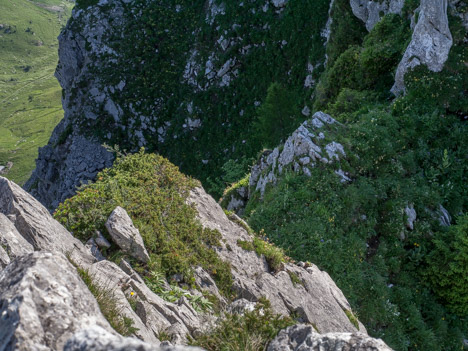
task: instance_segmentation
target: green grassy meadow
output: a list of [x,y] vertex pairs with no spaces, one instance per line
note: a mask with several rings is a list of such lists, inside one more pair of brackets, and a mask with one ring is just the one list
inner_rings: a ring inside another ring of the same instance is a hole
[[61,89],[54,75],[54,71],[58,60],[58,36],[63,25],[65,25],[73,6],[72,2],[60,0],[0,0],[0,165],[6,165],[9,161],[14,164],[5,176],[22,185],[27,180],[35,166],[34,162],[38,152],[38,148],[46,144],[54,128],[63,116],[63,112],[61,104]]

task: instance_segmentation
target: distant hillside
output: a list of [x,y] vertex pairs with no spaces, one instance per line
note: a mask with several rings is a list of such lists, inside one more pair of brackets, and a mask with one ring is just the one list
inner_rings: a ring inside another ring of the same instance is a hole
[[58,47],[57,36],[69,17],[73,3],[69,1],[55,0],[39,0],[35,1],[21,0],[0,0],[0,166],[5,166],[10,162],[11,169],[6,176],[11,179],[21,184],[28,178],[34,167],[34,160],[37,156],[38,148],[46,144],[53,129],[64,115],[61,104],[61,88],[53,75],[58,59],[57,53]]

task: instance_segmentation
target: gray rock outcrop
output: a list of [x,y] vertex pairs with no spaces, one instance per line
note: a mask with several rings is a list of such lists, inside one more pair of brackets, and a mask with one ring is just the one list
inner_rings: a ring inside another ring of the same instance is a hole
[[[249,184],[249,198],[253,192],[259,191],[262,198],[267,184],[275,184],[279,175],[280,175],[287,169],[291,169],[295,172],[304,174],[310,176],[312,168],[316,167],[318,163],[329,164],[339,161],[342,157],[346,157],[346,153],[343,146],[335,141],[327,142],[327,139],[333,138],[333,133],[337,131],[341,128],[340,124],[330,116],[322,112],[316,112],[311,119],[303,123],[286,141],[283,145],[265,153],[260,159],[258,163],[252,168]],[[342,171],[338,173],[346,175]]]
[[24,239],[31,244],[34,250],[42,250],[58,252],[68,255],[77,263],[90,264],[95,260],[82,243],[71,235],[66,229],[51,216],[48,210],[29,194],[16,184],[0,176],[0,213],[3,213],[12,223]]
[[95,325],[99,326],[111,333],[115,333],[100,311],[96,301],[73,267],[64,255],[56,252],[35,252],[18,258],[8,265],[0,274],[0,349],[5,351],[22,350],[61,350],[69,338],[77,331]]
[[364,22],[368,31],[371,31],[375,25],[379,22],[382,16],[389,13],[400,14],[404,6],[405,0],[385,0],[381,1],[377,0],[350,0],[350,4],[354,15]]
[[[247,251],[238,246],[238,241],[252,242],[253,238],[243,226],[230,220],[219,205],[201,188],[195,188],[188,199],[189,203],[194,205],[198,212],[198,218],[204,227],[217,230],[221,233],[223,245],[218,254],[232,265],[233,288],[240,298],[255,302],[263,296],[270,300],[273,310],[277,313],[288,315],[294,312],[304,323],[313,323],[322,332],[344,331],[353,332],[358,331],[348,318],[345,311],[351,312],[351,307],[342,293],[327,273],[319,270],[315,265],[305,268],[289,263],[285,263],[283,269],[276,273],[271,271],[264,257],[258,255],[252,251]],[[291,279],[292,274],[302,283],[294,284]],[[362,332],[366,332],[364,327],[361,323],[358,328]]]
[[[32,342],[45,345],[54,350],[65,343],[66,339],[79,330],[97,325],[107,328],[107,324],[101,325],[102,317],[88,290],[82,292],[83,285],[74,267],[67,262],[64,255],[68,255],[78,265],[87,272],[94,286],[107,293],[118,308],[120,317],[131,321],[135,329],[134,336],[155,346],[161,344],[157,337],[162,331],[169,336],[174,344],[186,344],[187,337],[204,333],[217,324],[217,317],[211,313],[197,311],[186,296],[182,296],[176,303],[169,302],[153,292],[128,262],[122,261],[119,266],[101,257],[98,263],[86,247],[50,216],[49,212],[36,200],[15,184],[0,177],[0,208],[2,228],[8,228],[9,234],[1,236],[10,243],[17,242],[10,238],[23,237],[17,241],[26,255],[18,252],[13,260],[1,250],[2,265],[9,264],[0,274],[0,293],[6,302],[1,307],[9,311],[17,311],[22,301],[34,300],[25,307],[40,322],[26,323],[33,318],[25,314],[9,319],[8,330],[16,330],[7,338],[30,334]],[[269,300],[275,312],[284,315],[294,314],[305,323],[312,323],[322,332],[367,332],[362,324],[357,325],[347,317],[351,312],[351,306],[328,274],[311,265],[307,267],[285,262],[281,268],[272,270],[264,256],[242,248],[238,241],[252,242],[253,238],[244,222],[236,216],[228,218],[220,206],[201,188],[194,188],[187,200],[198,212],[198,219],[204,227],[217,230],[222,234],[221,247],[216,249],[219,256],[230,264],[233,281],[232,289],[237,295],[237,300],[231,306],[220,292],[213,278],[200,267],[193,267],[197,286],[218,297],[221,306],[228,312],[251,306],[264,296]],[[38,323],[50,325],[55,331],[43,335],[35,329]],[[82,305],[72,300],[78,295],[92,309],[81,312]],[[59,315],[62,325],[57,325],[57,320],[49,321],[51,314]],[[73,319],[76,314],[83,315],[83,325]],[[19,287],[10,289],[14,284],[12,276],[25,278],[15,280]],[[40,251],[52,251],[45,253],[26,253],[32,249]],[[64,299],[54,304],[55,294]],[[17,301],[14,296],[26,297]],[[28,291],[35,296],[26,296]],[[27,339],[18,337],[19,342]],[[53,301],[49,306],[45,301]],[[132,222],[128,217],[127,225]]]
[[393,94],[398,95],[405,92],[405,86],[404,79],[407,72],[422,64],[427,66],[429,70],[436,72],[440,72],[443,68],[453,44],[452,36],[449,28],[447,12],[447,0],[421,0],[421,4],[419,10],[419,18],[414,30],[411,41],[407,48],[401,61],[398,66],[395,78],[395,83],[391,90]]
[[142,262],[146,262],[150,259],[141,236],[138,229],[134,225],[126,210],[118,206],[114,210],[109,217],[105,225],[114,242],[126,253],[139,260]]
[[361,333],[338,333],[318,334],[311,325],[296,325],[281,331],[278,335],[269,345],[267,351],[357,351],[393,351],[382,340],[373,338]]
[[204,351],[200,348],[184,346],[155,346],[134,338],[126,338],[112,334],[99,327],[95,327],[80,331],[67,341],[63,351],[132,351],[136,350],[141,351]]
[[413,206],[414,205],[409,205],[411,206],[407,206],[404,210],[406,217],[407,217],[406,226],[408,230],[413,230],[414,228],[414,222],[416,221],[417,215],[416,211]]

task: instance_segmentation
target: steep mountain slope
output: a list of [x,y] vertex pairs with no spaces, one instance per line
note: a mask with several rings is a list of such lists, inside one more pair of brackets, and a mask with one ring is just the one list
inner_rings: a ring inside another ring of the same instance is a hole
[[[331,273],[372,335],[381,337],[397,350],[459,350],[467,336],[467,266],[468,248],[466,244],[467,178],[468,53],[467,38],[467,0],[422,0],[248,1],[236,3],[211,0],[204,3],[135,0],[97,1],[80,1],[60,40],[60,62],[56,73],[64,90],[65,119],[57,126],[48,145],[41,150],[36,171],[26,186],[50,210],[72,195],[80,182],[94,179],[99,170],[113,163],[114,154],[100,144],[115,144],[134,153],[141,145],[159,151],[190,174],[198,176],[216,195],[224,183],[243,178],[254,155],[267,146],[251,173],[226,191],[224,204],[231,210],[244,211],[245,218],[256,230],[283,248],[294,259],[314,262]],[[73,200],[87,210],[70,219],[72,232],[83,224],[88,236],[103,223],[111,210],[108,204],[123,200],[114,182],[103,185],[100,178],[94,187],[99,197],[88,189],[59,209],[72,210]],[[172,266],[185,268],[194,253],[176,256],[166,246],[154,245],[168,259],[159,265],[167,274]],[[246,250],[269,251],[259,240],[236,243]],[[142,223],[148,231],[161,232],[158,220],[148,218]],[[102,195],[103,188],[117,193],[117,200]],[[278,261],[278,251],[270,258],[274,267]],[[145,206],[137,205],[128,212],[139,212]],[[147,193],[135,192],[145,200]]]
[[[116,332],[158,345],[164,340],[166,345],[191,343],[212,350],[263,350],[281,329],[299,322],[307,323],[314,328],[303,334],[326,350],[332,350],[326,339],[332,338],[343,350],[352,345],[358,350],[373,346],[375,350],[390,350],[383,342],[369,337],[364,327],[353,314],[346,299],[327,274],[311,264],[295,264],[282,255],[281,251],[258,237],[237,217],[228,218],[219,205],[193,180],[187,178],[166,160],[159,156],[141,152],[134,155],[118,158],[114,167],[99,174],[97,182],[82,189],[78,194],[61,205],[55,216],[73,231],[75,238],[36,200],[15,184],[0,177],[0,312],[0,347],[5,350],[40,348],[50,350],[115,350],[111,345],[123,343],[150,347],[140,341],[116,337]],[[295,338],[295,333],[286,332],[282,339]],[[141,247],[149,257],[141,258]]]
[[[359,46],[351,46],[327,67],[319,86],[316,104],[331,114],[317,112],[310,121],[304,123],[287,139],[275,149],[264,151],[250,175],[227,190],[223,202],[227,208],[244,214],[246,220],[257,230],[264,230],[272,241],[286,250],[287,254],[296,259],[312,261],[328,271],[342,289],[372,335],[381,337],[396,350],[454,350],[463,348],[467,333],[468,264],[467,222],[468,195],[466,186],[468,161],[467,155],[468,73],[467,23],[463,12],[445,12],[447,3],[423,1],[418,11],[423,11],[407,45],[402,46],[406,23],[398,16],[389,14],[374,26]],[[388,91],[393,85],[391,72],[406,70],[404,95],[390,102],[379,96],[379,91]],[[443,67],[435,68],[438,62],[444,61]],[[466,9],[468,4],[457,2]],[[448,21],[441,23],[446,14]]]
[[53,75],[57,60],[58,43],[56,38],[60,32],[60,28],[66,24],[73,5],[72,2],[59,0],[18,1],[0,0],[0,166],[8,166],[9,170],[7,176],[20,184],[24,183],[29,177],[34,167],[34,160],[37,156],[37,148],[46,144],[54,128],[63,116],[60,88]]
[[45,205],[54,207],[69,195],[80,181],[91,178],[102,165],[92,160],[85,160],[82,167],[69,175],[68,160],[75,158],[73,146],[77,139],[84,137],[93,149],[99,149],[98,143],[117,144],[133,152],[141,146],[161,152],[187,172],[202,180],[210,190],[219,193],[225,186],[218,171],[230,159],[236,160],[240,173],[245,172],[249,161],[262,144],[252,136],[258,107],[265,98],[271,82],[278,82],[291,91],[293,104],[291,114],[283,134],[293,131],[295,122],[305,118],[300,112],[310,98],[314,81],[322,70],[325,57],[325,30],[329,8],[329,0],[280,2],[251,1],[225,4],[217,1],[198,2],[196,6],[190,1],[139,1],[79,2],[69,23],[60,38],[60,61],[56,74],[64,90],[65,118],[57,128],[49,144],[40,154],[37,170],[27,186]]

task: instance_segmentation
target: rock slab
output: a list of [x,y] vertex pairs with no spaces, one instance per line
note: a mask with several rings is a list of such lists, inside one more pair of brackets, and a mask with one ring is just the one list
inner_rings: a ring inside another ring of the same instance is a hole
[[58,252],[68,255],[77,263],[92,264],[95,260],[82,243],[71,235],[61,224],[52,217],[46,208],[29,194],[16,184],[0,176],[0,213],[4,214],[13,224],[22,237],[36,250],[42,250]]
[[77,331],[95,325],[99,326],[109,332],[114,333],[112,329],[100,311],[97,302],[86,286],[79,277],[75,269],[63,254],[47,252],[35,252],[23,256],[10,263],[0,274],[0,350],[6,351],[19,350],[61,350],[69,338]]
[[275,339],[269,345],[267,351],[393,351],[382,340],[373,338],[361,333],[337,333],[319,334],[315,332],[313,326],[301,324],[293,326],[281,331]]

